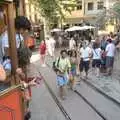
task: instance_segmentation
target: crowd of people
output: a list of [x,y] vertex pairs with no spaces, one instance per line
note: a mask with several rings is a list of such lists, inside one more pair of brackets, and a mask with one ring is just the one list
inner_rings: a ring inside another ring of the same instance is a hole
[[[113,72],[114,62],[116,53],[117,54],[119,54],[119,50],[120,46],[119,41],[119,36],[117,35],[113,35],[113,33],[112,33],[109,35],[103,36],[102,38],[97,36],[95,41],[94,42],[82,41],[79,46],[76,46],[76,42],[75,42],[74,38],[71,38],[70,42],[69,40],[69,48],[67,49],[61,50],[60,55],[55,61],[53,64],[53,68],[57,75],[57,85],[59,86],[59,90],[60,96],[63,100],[65,96],[65,93],[64,88],[67,86],[65,85],[69,85],[72,90],[75,90],[75,83],[77,75],[79,74],[80,78],[80,80],[84,79],[88,79],[89,75],[89,69],[91,69],[93,75],[98,77],[99,78],[104,75],[107,76],[111,76]],[[78,82],[80,82],[79,80]]]

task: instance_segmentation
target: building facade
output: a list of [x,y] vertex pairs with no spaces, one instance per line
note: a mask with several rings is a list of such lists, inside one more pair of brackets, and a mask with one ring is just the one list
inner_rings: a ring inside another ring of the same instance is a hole
[[65,23],[67,24],[74,25],[79,24],[84,21],[86,21],[88,23],[95,25],[98,23],[98,20],[100,23],[101,19],[101,18],[105,17],[105,11],[110,9],[118,0],[78,0],[78,1],[75,8],[73,9],[71,13],[67,13],[65,19]]

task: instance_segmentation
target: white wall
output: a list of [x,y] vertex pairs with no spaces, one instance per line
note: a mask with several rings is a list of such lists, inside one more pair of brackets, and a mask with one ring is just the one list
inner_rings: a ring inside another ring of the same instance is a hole
[[[99,1],[95,0],[85,0],[85,15],[94,15],[99,14],[97,13],[104,11],[102,10],[98,10],[97,7],[97,2]],[[92,10],[88,10],[88,4],[89,2],[93,2],[94,4],[94,9]],[[102,1],[104,2],[105,0]]]

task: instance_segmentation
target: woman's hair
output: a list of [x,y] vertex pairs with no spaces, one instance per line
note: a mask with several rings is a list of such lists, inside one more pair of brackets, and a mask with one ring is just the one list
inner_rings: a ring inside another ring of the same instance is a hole
[[3,62],[8,59],[10,59],[10,57],[8,56],[4,56],[3,58]]
[[110,43],[112,43],[112,39],[110,39],[106,40]]
[[30,30],[31,28],[31,24],[29,20],[28,21],[27,17],[21,16],[19,16],[15,18],[15,28],[19,30],[20,29]]
[[70,57],[73,57],[74,54],[76,55],[74,57],[77,57],[77,53],[74,49],[73,51],[72,49]]
[[71,56],[71,52],[73,51],[69,50],[67,52],[68,56]]

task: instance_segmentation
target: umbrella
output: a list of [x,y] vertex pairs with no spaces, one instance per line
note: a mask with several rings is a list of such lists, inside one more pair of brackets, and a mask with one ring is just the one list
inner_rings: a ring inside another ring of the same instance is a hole
[[95,27],[93,26],[86,26],[86,25],[82,27],[84,31],[85,30],[90,29],[95,29]]
[[62,30],[58,28],[55,28],[50,31],[52,32],[61,32]]
[[79,26],[74,26],[70,28],[65,30],[66,32],[77,31],[83,30],[83,28]]

